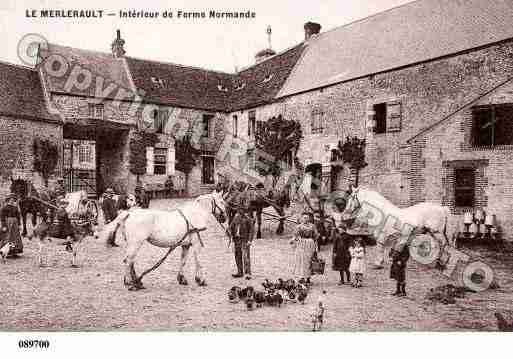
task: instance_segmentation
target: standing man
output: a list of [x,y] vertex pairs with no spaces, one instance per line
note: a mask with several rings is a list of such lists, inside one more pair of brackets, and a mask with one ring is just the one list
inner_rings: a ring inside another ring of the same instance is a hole
[[146,208],[145,209],[149,208],[149,203],[150,201],[143,186],[144,185],[138,184],[135,189],[135,195],[137,204],[142,208]]
[[173,176],[171,175],[169,175],[165,183],[165,187],[167,194],[167,198],[171,198],[173,197],[174,187]]
[[231,275],[235,278],[242,278],[245,274],[247,280],[251,279],[251,266],[250,249],[255,233],[254,229],[255,221],[253,214],[250,208],[250,200],[247,191],[239,193],[237,204],[237,209],[232,221],[230,223],[230,232],[233,237],[235,262],[237,267],[237,273]]
[[66,195],[66,190],[64,184],[64,179],[61,177],[57,179],[57,182],[54,188],[53,193],[53,198],[65,197]]
[[[109,223],[116,218],[117,214],[116,204],[113,198],[114,192],[112,188],[108,188],[104,194],[102,205],[103,214],[104,216],[105,224]],[[107,245],[114,247],[119,247],[115,242],[114,235],[108,241]]]

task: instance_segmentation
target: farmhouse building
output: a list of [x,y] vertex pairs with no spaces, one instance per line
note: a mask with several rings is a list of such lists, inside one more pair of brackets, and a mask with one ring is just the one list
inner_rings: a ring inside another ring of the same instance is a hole
[[[187,183],[191,196],[211,189],[219,175],[254,177],[255,135],[257,123],[278,115],[301,124],[303,136],[298,152],[285,161],[286,170],[294,171],[294,157],[320,178],[324,192],[345,187],[355,176],[349,170],[332,165],[332,149],[348,135],[366,140],[366,166],[359,175],[359,182],[377,190],[398,205],[405,206],[428,200],[449,205],[456,217],[466,211],[479,208],[494,214],[505,233],[513,234],[513,164],[513,26],[513,1],[447,0],[418,0],[325,32],[318,23],[306,23],[304,42],[281,52],[265,49],[257,54],[255,64],[233,74],[135,58],[125,53],[120,32],[112,44],[112,54],[50,44],[39,52],[44,61],[35,70],[8,65],[0,65],[0,73],[14,73],[13,82],[23,77],[22,87],[0,86],[17,99],[1,108],[2,154],[17,152],[29,142],[22,138],[12,143],[5,140],[4,131],[18,134],[18,127],[39,135],[41,126],[45,126],[67,154],[59,164],[59,170],[71,185],[87,182],[95,193],[115,183],[131,190],[138,179],[152,187],[162,184],[168,174],[184,179],[185,175],[175,169],[176,157],[172,133],[177,122],[189,129],[198,126],[202,129],[200,162],[188,176]],[[134,174],[130,148],[148,115],[158,141],[144,147],[146,160],[143,173]],[[2,167],[2,190],[11,172],[30,168],[30,152],[27,148],[27,159]],[[66,69],[46,66],[51,55],[65,58]],[[75,152],[85,160],[75,164]],[[87,72],[93,74],[90,81],[84,81]],[[249,161],[240,161],[241,156],[250,157]],[[42,108],[30,110],[37,104]]]

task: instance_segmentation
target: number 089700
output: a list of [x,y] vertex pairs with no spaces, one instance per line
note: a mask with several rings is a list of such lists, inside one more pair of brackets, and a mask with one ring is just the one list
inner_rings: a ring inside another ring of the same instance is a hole
[[18,343],[19,348],[24,349],[45,349],[49,348],[50,344],[51,343],[47,340],[30,340],[27,339],[23,340],[19,340]]

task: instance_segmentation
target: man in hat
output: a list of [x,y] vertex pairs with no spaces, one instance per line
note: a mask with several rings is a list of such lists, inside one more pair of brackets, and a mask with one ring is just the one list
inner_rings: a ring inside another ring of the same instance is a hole
[[65,197],[66,193],[65,187],[64,184],[64,180],[61,176],[60,178],[58,178],[55,186],[53,190],[53,198]]
[[141,207],[146,209],[149,208],[150,199],[149,198],[142,184],[138,184],[135,189],[135,194],[137,205]]
[[173,176],[171,175],[169,175],[164,184],[168,198],[172,198],[173,197],[174,187]]
[[[105,224],[109,223],[116,218],[117,214],[116,204],[113,198],[114,192],[112,188],[108,188],[105,192],[102,204],[102,208],[104,216]],[[119,247],[115,242],[115,238],[113,237],[108,240],[107,245],[114,247]]]
[[250,205],[251,199],[248,191],[240,192],[239,193],[234,217],[230,223],[230,231],[233,240],[235,261],[237,268],[237,273],[231,275],[235,278],[239,278],[245,275],[247,280],[251,279],[251,266],[250,249],[255,233],[254,229],[255,221]]
[[5,203],[0,212],[1,226],[0,247],[2,247],[8,242],[14,244],[9,251],[8,256],[12,257],[16,257],[23,252],[23,245],[19,228],[21,222],[20,219],[20,213],[18,209],[16,196],[14,194],[10,194],[6,199]]

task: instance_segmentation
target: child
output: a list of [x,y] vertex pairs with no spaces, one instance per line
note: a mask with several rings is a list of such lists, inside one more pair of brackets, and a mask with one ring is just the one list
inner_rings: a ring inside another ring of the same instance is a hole
[[350,248],[351,261],[349,269],[354,279],[352,285],[357,288],[362,286],[363,275],[365,271],[365,249],[362,244],[362,239],[359,237],[357,237],[354,242],[354,246]]
[[390,277],[396,280],[396,291],[391,295],[403,297],[406,296],[405,287],[406,283],[405,282],[406,278],[405,275],[407,262],[409,258],[409,246],[405,243],[398,243],[392,250],[390,253],[390,257],[392,257],[392,263],[390,271]]
[[314,313],[312,315],[313,331],[317,331],[322,330],[322,328],[324,320],[325,310],[326,312],[325,299],[326,292],[327,291],[323,290],[321,295],[320,295],[318,300],[314,309]]
[[350,271],[349,271],[351,260],[351,254],[349,250],[351,242],[351,237],[347,234],[346,230],[346,226],[343,222],[339,223],[337,228],[335,228],[333,236],[334,239],[332,255],[332,269],[340,272],[340,280],[339,285],[345,284],[344,277],[344,273],[348,284],[351,283]]
[[[8,256],[11,257],[16,257],[23,252],[23,245],[19,229],[20,223],[20,212],[19,212],[15,195],[11,194],[6,199],[6,204],[2,207],[0,215],[1,223],[2,228],[1,229],[5,237],[4,242],[8,242],[12,244],[9,251]],[[6,244],[5,243],[1,243],[2,247]]]

